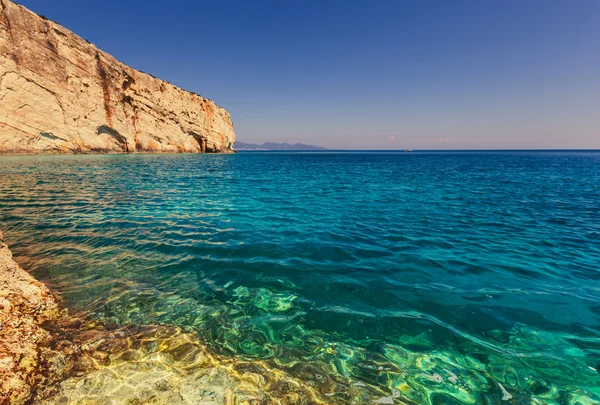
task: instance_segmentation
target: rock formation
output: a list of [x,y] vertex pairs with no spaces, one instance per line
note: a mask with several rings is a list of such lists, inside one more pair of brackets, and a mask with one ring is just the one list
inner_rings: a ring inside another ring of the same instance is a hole
[[0,153],[122,153],[145,152],[230,152],[236,137],[229,113],[212,101],[127,66],[61,26],[8,0],[0,0]]
[[0,403],[15,404],[21,404],[31,396],[31,392],[36,383],[35,375],[38,370],[41,347],[50,337],[50,333],[41,326],[43,322],[58,318],[58,306],[46,287],[35,279],[12,260],[11,252],[3,242],[2,234],[0,231]]

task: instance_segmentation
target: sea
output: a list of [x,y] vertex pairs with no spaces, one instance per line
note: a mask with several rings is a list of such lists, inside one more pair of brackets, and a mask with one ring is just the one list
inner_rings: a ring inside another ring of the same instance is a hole
[[174,325],[197,335],[215,353],[233,358],[261,360],[297,378],[318,381],[327,377],[393,394],[387,399],[367,403],[448,404],[530,404],[591,405],[600,403],[600,151],[484,151],[340,152],[252,152],[229,155],[137,155],[0,156],[0,225],[17,261],[52,288],[68,308],[109,325]]

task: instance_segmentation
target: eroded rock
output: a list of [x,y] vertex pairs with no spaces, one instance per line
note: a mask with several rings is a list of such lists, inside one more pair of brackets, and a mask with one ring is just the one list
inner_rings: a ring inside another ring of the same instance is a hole
[[230,152],[236,137],[229,113],[212,101],[127,66],[61,26],[7,0],[0,0],[0,153],[95,153],[172,152]]
[[41,326],[44,322],[58,318],[59,313],[57,304],[46,287],[35,279],[12,260],[12,254],[4,242],[0,231],[0,404],[22,404],[29,398],[37,383],[37,374],[41,359],[41,349],[51,338],[51,334]]

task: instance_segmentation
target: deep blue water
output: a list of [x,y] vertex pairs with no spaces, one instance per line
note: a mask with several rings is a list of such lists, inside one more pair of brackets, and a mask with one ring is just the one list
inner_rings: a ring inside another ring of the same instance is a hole
[[325,376],[394,393],[397,401],[424,404],[598,404],[600,397],[600,152],[512,152],[416,153],[243,153],[231,155],[0,156],[0,225],[18,260],[62,295],[68,305],[110,324],[153,323],[174,324],[195,332],[215,350],[225,355],[263,359],[317,385]]

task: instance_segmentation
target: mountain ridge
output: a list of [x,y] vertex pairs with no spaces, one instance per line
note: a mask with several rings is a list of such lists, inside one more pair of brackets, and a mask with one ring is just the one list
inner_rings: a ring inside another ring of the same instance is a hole
[[236,141],[234,145],[234,148],[239,151],[253,151],[251,150],[260,151],[282,151],[289,150],[287,151],[310,150],[327,150],[327,148],[321,147],[316,145],[312,145],[296,142],[292,144],[286,142],[282,143],[268,141],[261,144],[248,143]]

